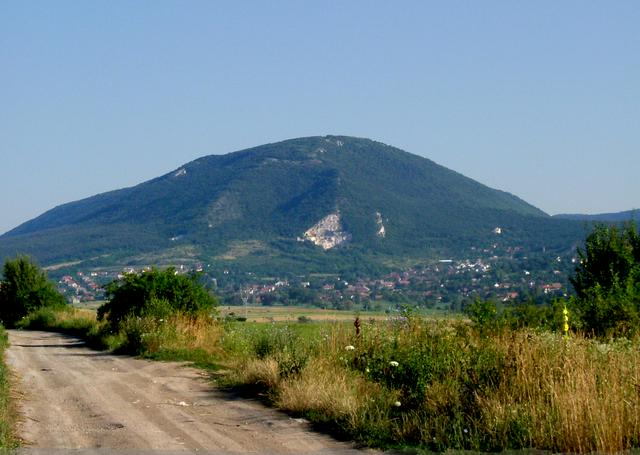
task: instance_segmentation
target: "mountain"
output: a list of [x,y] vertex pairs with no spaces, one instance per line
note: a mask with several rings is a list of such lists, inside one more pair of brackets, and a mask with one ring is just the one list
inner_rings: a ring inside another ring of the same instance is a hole
[[597,222],[614,222],[612,223],[629,221],[633,220],[640,221],[640,213],[636,209],[620,212],[597,214],[558,214],[553,216],[554,218],[563,219]]
[[96,265],[211,263],[219,267],[285,272],[306,271],[322,272],[349,269],[378,269],[412,260],[464,254],[496,241],[528,249],[571,249],[584,235],[584,227],[572,221],[553,218],[514,195],[488,187],[422,157],[372,140],[339,136],[298,138],[223,155],[210,155],[191,162],[160,177],[129,188],[112,191],[56,207],[0,236],[0,258],[22,253],[34,256],[44,265],[80,262]]

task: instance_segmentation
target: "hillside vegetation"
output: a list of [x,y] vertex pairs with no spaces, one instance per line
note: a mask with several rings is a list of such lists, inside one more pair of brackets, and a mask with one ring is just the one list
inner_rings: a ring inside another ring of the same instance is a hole
[[[503,242],[530,251],[571,249],[584,232],[582,222],[553,219],[515,196],[483,185],[422,157],[368,139],[328,136],[295,139],[228,154],[203,157],[165,175],[133,187],[105,193],[57,207],[1,236],[0,258],[22,253],[36,257],[43,265],[71,261],[83,261],[84,266],[112,264],[170,265],[180,263],[206,263],[221,270],[227,268],[269,273],[357,271],[361,274],[382,269],[394,261],[433,258],[443,255],[469,255],[471,247],[490,245],[495,237],[494,228],[501,227]],[[336,215],[348,241],[338,247],[326,250],[312,243],[305,233],[330,214]]]
[[617,223],[629,221],[640,221],[640,212],[637,210],[629,210],[626,211],[610,213],[592,214],[560,214],[554,215],[554,218],[596,222],[606,222]]

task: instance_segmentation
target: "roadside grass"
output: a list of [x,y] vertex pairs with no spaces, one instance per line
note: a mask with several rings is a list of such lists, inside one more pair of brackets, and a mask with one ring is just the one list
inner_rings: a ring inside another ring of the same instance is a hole
[[37,310],[31,313],[18,322],[17,327],[22,329],[54,331],[71,335],[76,336],[85,340],[87,345],[95,349],[106,349],[111,347],[112,341],[110,336],[105,332],[106,326],[97,321],[95,311],[70,307],[63,309],[54,309],[45,307]]
[[386,448],[410,447],[438,452],[448,450],[496,451],[533,448],[558,452],[618,452],[640,447],[640,339],[604,342],[575,335],[566,338],[550,332],[522,329],[479,330],[465,320],[412,317],[362,321],[358,336],[351,321],[316,323],[259,323],[216,320],[206,315],[149,315],[125,320],[117,333],[110,333],[95,320],[95,314],[72,309],[62,314],[34,314],[23,327],[57,329],[83,337],[95,333],[109,349],[161,360],[185,360],[207,369],[223,368],[216,376],[222,385],[265,398],[274,406],[306,418],[323,429],[371,446]]
[[114,352],[131,354],[157,360],[176,360],[192,362],[196,366],[210,370],[216,370],[222,353],[220,342],[223,329],[215,319],[206,314],[190,315],[176,313],[160,318],[152,315],[140,317],[129,317],[121,325],[120,331],[116,334],[112,335],[111,348]]
[[557,452],[619,452],[639,446],[640,428],[640,353],[637,340],[603,343],[577,336],[566,339],[548,332],[501,330],[490,334],[480,333],[467,323],[460,321],[431,321],[414,318],[405,321],[364,323],[359,338],[348,324],[327,325],[315,334],[293,331],[287,326],[270,325],[266,330],[231,331],[228,341],[232,346],[230,383],[265,394],[275,406],[306,417],[315,423],[368,445],[386,448],[410,446],[434,451],[455,450],[493,451],[532,448]]
[[9,371],[4,361],[4,352],[8,345],[8,337],[4,327],[0,326],[0,356],[2,356],[2,360],[0,363],[0,450],[4,451],[13,449],[17,447],[18,441],[14,432],[16,420],[16,415],[14,405],[11,394]]
[[111,331],[107,322],[97,321],[95,311],[70,307],[63,310],[55,310],[44,308],[36,311],[21,320],[17,327],[22,329],[54,331],[76,336],[86,341],[89,347],[102,350],[106,349],[118,354],[129,354],[157,360],[175,360],[192,362],[197,366],[211,370],[217,369],[221,351],[220,347],[221,331],[220,325],[212,318],[206,314],[196,315],[188,315],[177,313],[162,317],[155,315],[125,318],[118,332]]

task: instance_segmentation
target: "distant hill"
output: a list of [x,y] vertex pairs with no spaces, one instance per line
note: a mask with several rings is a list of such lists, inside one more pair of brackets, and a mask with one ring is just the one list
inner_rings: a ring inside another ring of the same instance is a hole
[[247,270],[302,271],[328,271],[385,267],[412,259],[436,258],[445,255],[471,254],[472,248],[499,241],[530,249],[570,249],[584,237],[584,226],[571,220],[553,218],[514,195],[488,187],[422,157],[372,140],[339,136],[298,138],[227,154],[202,157],[151,181],[58,206],[0,236],[0,258],[24,252],[37,258],[43,265],[81,261],[92,264],[137,264],[208,263]]
[[634,209],[626,211],[610,213],[596,214],[558,214],[552,217],[559,219],[577,220],[595,222],[621,222],[635,220],[640,222],[640,212]]

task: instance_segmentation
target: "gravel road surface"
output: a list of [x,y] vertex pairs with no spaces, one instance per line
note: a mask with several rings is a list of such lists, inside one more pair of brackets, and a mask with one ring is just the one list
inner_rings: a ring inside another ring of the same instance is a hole
[[312,431],[305,420],[291,418],[256,401],[235,397],[214,387],[202,372],[175,362],[154,362],[89,350],[79,339],[54,333],[31,331],[9,331],[10,347],[7,351],[7,361],[16,378],[21,416],[20,435],[25,442],[20,452],[31,454],[53,454],[80,453],[110,454],[237,453],[267,453],[280,454],[303,453],[331,454],[362,453],[352,445]]

